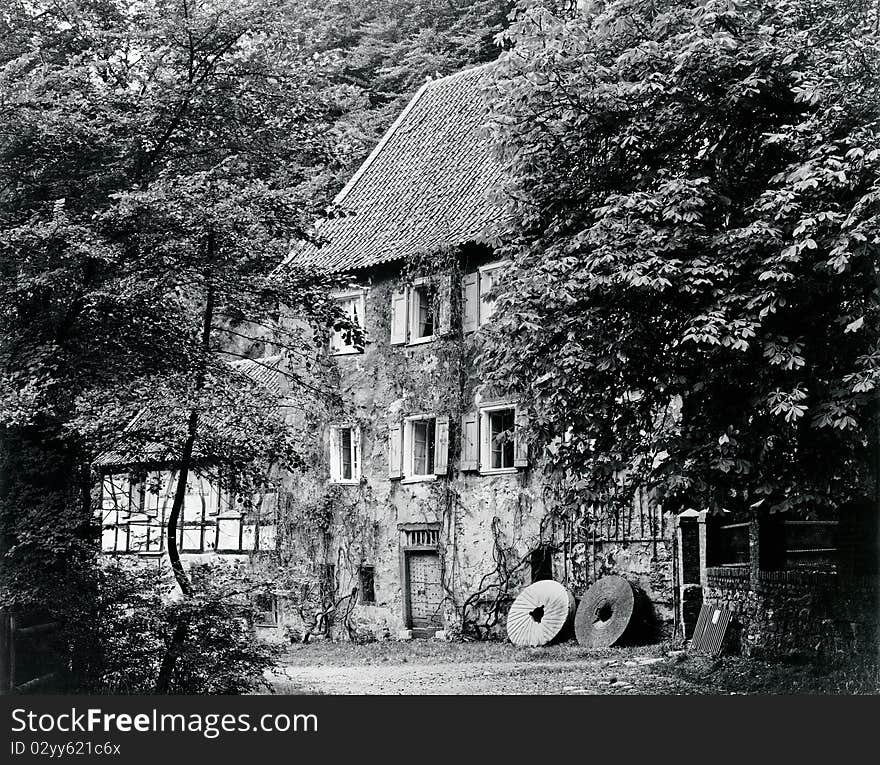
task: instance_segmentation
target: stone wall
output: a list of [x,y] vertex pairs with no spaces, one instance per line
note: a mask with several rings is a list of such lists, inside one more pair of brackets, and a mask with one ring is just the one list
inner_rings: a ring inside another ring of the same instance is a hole
[[704,602],[730,610],[733,614],[731,639],[733,648],[747,655],[797,653],[827,655],[832,653],[875,652],[877,644],[878,621],[880,617],[880,591],[877,577],[843,578],[832,572],[760,571],[753,576],[748,568],[719,568],[707,568]]
[[[325,420],[313,422],[316,449],[310,472],[287,487],[293,504],[318,504],[327,499],[331,508],[326,528],[326,545],[310,546],[305,539],[293,543],[297,528],[287,535],[279,528],[279,543],[300,550],[303,560],[316,555],[335,566],[336,590],[341,595],[358,586],[358,565],[374,567],[375,604],[358,604],[350,616],[359,632],[379,639],[395,635],[406,626],[402,549],[406,524],[435,524],[439,529],[439,545],[445,594],[444,621],[453,632],[465,606],[470,618],[481,625],[481,637],[504,635],[504,613],[517,592],[531,581],[530,553],[543,544],[553,545],[553,577],[567,584],[578,597],[599,576],[611,573],[623,575],[641,587],[656,606],[655,620],[660,627],[672,619],[671,528],[660,512],[656,540],[571,540],[571,530],[548,523],[544,478],[537,455],[531,455],[529,467],[509,474],[491,475],[459,471],[460,439],[458,424],[461,413],[492,394],[480,389],[481,378],[474,362],[476,337],[454,331],[439,340],[416,345],[389,345],[391,293],[401,282],[401,271],[390,267],[373,270],[360,284],[367,288],[365,311],[366,346],[363,353],[336,357],[342,405],[329,421],[358,423],[362,436],[362,479],[360,485],[328,486],[329,443]],[[389,477],[388,454],[389,425],[417,412],[450,415],[449,475],[416,484]],[[463,268],[472,271],[481,260],[473,258]],[[294,624],[298,618],[288,610],[284,618]],[[289,518],[299,517],[294,507]]]

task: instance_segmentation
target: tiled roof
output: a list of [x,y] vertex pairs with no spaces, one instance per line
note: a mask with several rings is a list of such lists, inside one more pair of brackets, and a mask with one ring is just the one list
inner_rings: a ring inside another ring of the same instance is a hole
[[[159,431],[163,420],[167,421],[167,413],[163,415],[160,407],[156,412],[149,407],[139,411],[125,429],[122,435],[121,444],[100,454],[94,463],[98,466],[104,468],[145,463],[167,462],[179,457],[169,445],[154,441],[145,442],[137,435],[144,429],[152,433]],[[264,386],[277,396],[281,390],[281,377],[280,364],[283,356],[279,354],[258,359],[245,359],[228,362],[232,367],[257,383]],[[228,425],[224,423],[222,413],[207,411],[202,420],[202,427],[221,433]],[[179,425],[187,419],[178,413],[174,421]],[[174,429],[169,426],[169,432],[176,433]],[[195,457],[199,457],[197,444]],[[145,428],[145,422],[150,425]]]
[[488,113],[480,87],[489,70],[486,65],[427,82],[416,94],[374,150],[336,198],[333,205],[343,216],[322,220],[317,232],[323,244],[302,243],[296,247],[289,261],[336,272],[360,269],[471,241],[484,241],[491,235],[500,218],[500,208],[489,200],[490,192],[500,187],[502,172],[483,127]]

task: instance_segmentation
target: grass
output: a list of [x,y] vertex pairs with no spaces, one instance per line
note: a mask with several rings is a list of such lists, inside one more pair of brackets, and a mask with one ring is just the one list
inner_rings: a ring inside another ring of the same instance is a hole
[[606,657],[625,658],[631,655],[648,656],[662,656],[669,648],[669,644],[596,650],[589,650],[571,642],[537,648],[518,647],[503,641],[467,642],[451,642],[432,640],[413,640],[409,641],[384,641],[358,645],[350,643],[325,641],[307,644],[293,644],[283,657],[282,663],[303,666],[327,665],[342,666],[362,666],[385,663],[411,663],[415,664],[558,661],[593,660]]
[[729,693],[758,694],[793,694],[856,695],[880,693],[880,666],[877,662],[862,658],[841,657],[822,662],[749,659],[737,656],[709,657],[682,653],[678,661],[670,662],[666,668],[667,672],[690,683],[722,689]]

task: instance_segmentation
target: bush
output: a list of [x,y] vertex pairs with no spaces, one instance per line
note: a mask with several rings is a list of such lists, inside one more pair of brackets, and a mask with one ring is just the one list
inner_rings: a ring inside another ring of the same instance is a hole
[[197,593],[190,599],[175,598],[173,580],[167,570],[150,567],[138,562],[113,562],[100,569],[97,596],[88,613],[75,614],[73,627],[69,631],[69,654],[75,658],[72,668],[72,691],[93,693],[126,694],[152,693],[159,669],[176,624],[182,617],[189,621],[188,636],[175,667],[169,691],[175,694],[239,694],[269,689],[264,674],[275,665],[278,649],[258,639],[254,627],[256,609],[243,586],[243,579],[222,565],[200,567],[191,572]]

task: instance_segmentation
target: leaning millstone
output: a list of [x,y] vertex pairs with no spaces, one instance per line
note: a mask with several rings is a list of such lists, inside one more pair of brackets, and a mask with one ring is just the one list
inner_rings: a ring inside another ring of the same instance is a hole
[[542,646],[548,644],[562,633],[574,615],[575,603],[573,595],[560,583],[550,580],[543,580],[528,586],[519,594],[511,606],[507,616],[507,636],[513,644],[523,646]]

